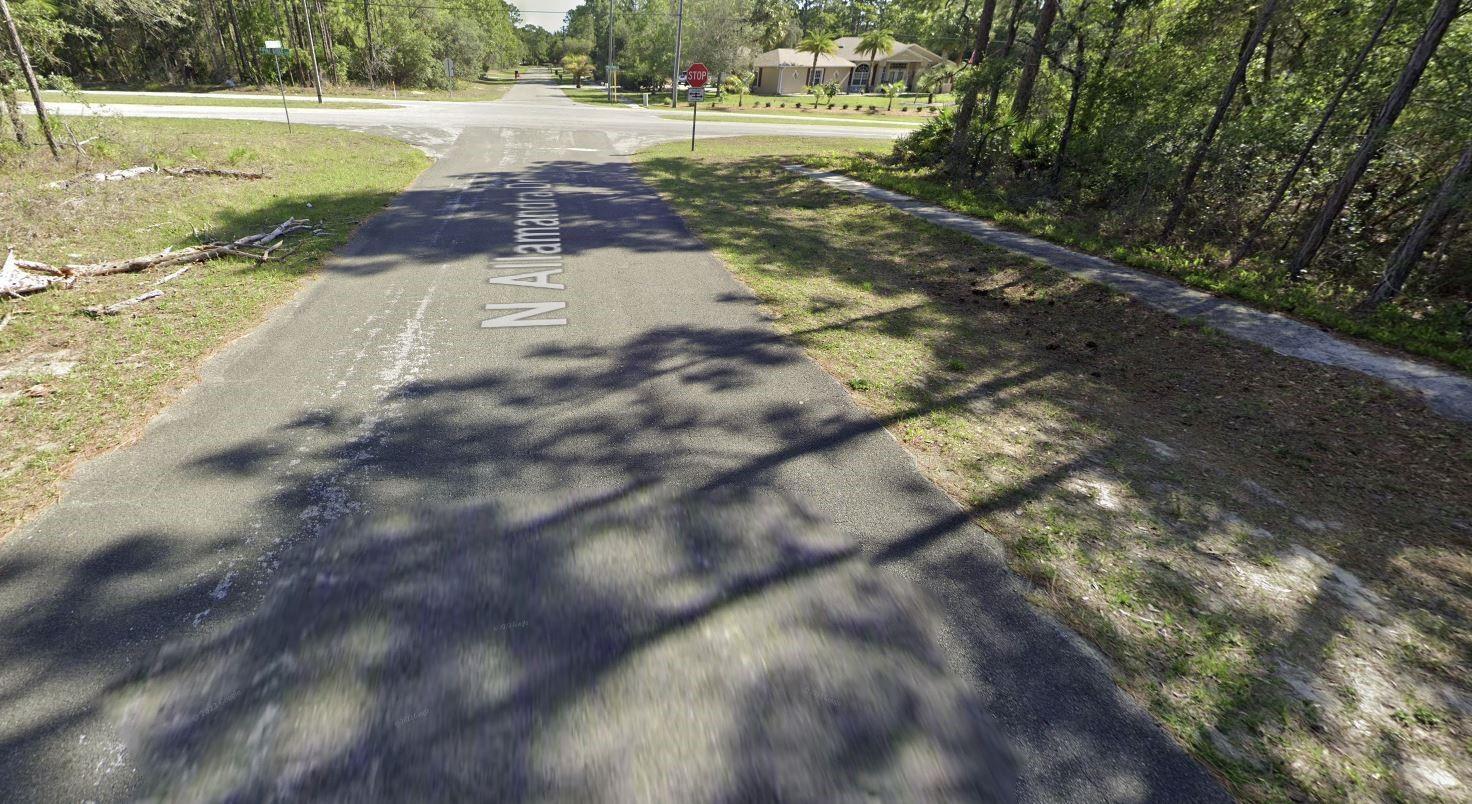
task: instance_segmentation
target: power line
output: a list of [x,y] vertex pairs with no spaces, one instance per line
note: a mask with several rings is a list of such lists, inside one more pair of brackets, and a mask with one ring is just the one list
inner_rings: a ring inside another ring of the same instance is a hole
[[[379,8],[391,8],[415,10],[426,9],[471,12],[493,11],[493,8],[486,7],[480,8],[459,4],[453,4],[441,2],[417,2],[413,0],[400,1],[390,0],[369,0],[369,6]],[[562,17],[567,12],[561,12],[542,10],[533,10],[523,11],[512,6],[520,14],[554,14]],[[353,0],[325,0],[325,2],[334,3],[340,6],[354,7]]]

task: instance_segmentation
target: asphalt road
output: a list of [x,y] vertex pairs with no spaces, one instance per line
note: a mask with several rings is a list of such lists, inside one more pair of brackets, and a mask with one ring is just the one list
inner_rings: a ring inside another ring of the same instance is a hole
[[990,538],[920,475],[909,456],[820,369],[775,336],[752,299],[619,157],[640,134],[598,127],[602,114],[524,86],[506,101],[555,110],[537,125],[471,126],[392,208],[366,224],[323,278],[205,366],[202,379],[130,446],[82,467],[59,504],[0,544],[0,780],[5,800],[558,799],[601,801],[893,800],[1206,801],[1225,798],[1213,779],[1117,690],[1091,653],[1025,602]]
[[[394,136],[413,143],[435,157],[444,157],[460,133],[468,128],[488,126],[504,129],[608,132],[615,151],[627,153],[645,143],[690,137],[690,124],[661,117],[671,111],[663,107],[645,109],[632,106],[603,106],[570,102],[553,84],[527,81],[514,86],[502,99],[492,103],[406,100],[382,101],[381,108],[343,109],[329,107],[289,109],[292,124],[327,125]],[[48,103],[48,109],[67,115],[107,115],[176,118],[209,118],[284,122],[283,110],[270,107],[156,105],[143,103],[85,104],[75,103]],[[698,120],[697,137],[753,135],[787,135],[807,137],[849,137],[892,139],[908,132],[909,128],[852,125],[788,124],[743,119],[739,121]],[[128,93],[140,98],[188,93]],[[358,98],[338,98],[359,103],[375,102]]]

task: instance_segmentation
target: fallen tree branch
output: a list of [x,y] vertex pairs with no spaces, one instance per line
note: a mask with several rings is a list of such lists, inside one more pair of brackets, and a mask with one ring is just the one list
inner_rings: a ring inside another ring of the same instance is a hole
[[289,218],[269,233],[237,240],[233,245],[238,246],[250,245],[263,246],[272,242],[285,234],[310,228],[309,224],[307,219]]
[[[229,255],[245,257],[260,262],[266,262],[275,246],[267,246],[287,234],[310,229],[307,219],[289,218],[269,232],[246,236],[231,242],[206,244],[175,250],[171,247],[159,253],[123,260],[84,264],[53,265],[37,261],[15,259],[12,250],[0,272],[0,294],[16,297],[45,290],[58,283],[68,286],[78,277],[94,277],[136,272],[151,268],[188,265]],[[266,247],[262,255],[246,251],[247,247]]]
[[203,167],[185,167],[176,169],[163,167],[162,172],[171,176],[180,177],[197,175],[233,178],[247,180],[255,180],[269,178],[265,173],[241,171]]
[[84,308],[83,312],[91,316],[96,317],[115,315],[133,306],[163,296],[162,290],[151,290],[135,297],[106,306],[92,306]]
[[118,181],[129,179],[137,176],[157,172],[153,166],[142,165],[103,173],[83,174],[69,179],[52,182],[47,186],[54,189],[60,189],[83,183]]
[[154,282],[155,287],[166,283],[181,276],[190,270],[190,266],[186,266],[177,270]]
[[8,250],[6,258],[0,269],[0,293],[15,298],[49,289],[53,284],[63,283],[69,284],[70,280],[62,275],[42,276],[22,271],[18,266],[12,250]]
[[268,178],[267,174],[196,166],[177,168],[161,168],[140,165],[134,167],[102,173],[83,174],[69,179],[52,182],[47,186],[54,189],[62,189],[79,184],[127,180],[138,176],[158,173],[175,177],[202,176],[212,176],[250,180],[254,180]]

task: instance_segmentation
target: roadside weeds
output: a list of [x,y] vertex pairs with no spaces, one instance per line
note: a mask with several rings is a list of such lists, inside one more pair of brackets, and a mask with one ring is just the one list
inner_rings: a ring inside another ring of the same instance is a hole
[[1244,798],[1457,798],[1472,784],[1472,687],[1461,670],[1472,651],[1472,495],[1472,428],[1435,417],[1416,399],[1365,377],[1281,357],[1155,311],[1118,294],[783,171],[777,154],[819,157],[830,145],[750,139],[724,142],[690,159],[670,145],[643,154],[640,169],[766,305],[778,329],[801,344],[910,450],[923,470],[1006,545],[1011,566],[1033,584],[1032,598],[1111,657],[1119,683]]
[[[197,265],[172,279],[164,296],[113,315],[89,318],[82,309],[112,305],[153,288],[172,268],[83,279],[73,288],[0,302],[10,319],[0,334],[0,426],[9,436],[0,447],[0,535],[54,500],[75,464],[127,442],[149,418],[187,385],[206,356],[255,325],[271,309],[293,294],[330,251],[345,242],[359,222],[382,208],[429,163],[411,146],[385,138],[323,128],[293,135],[286,149],[284,125],[229,121],[89,119],[70,120],[79,136],[96,137],[87,157],[54,162],[31,152],[0,177],[0,234],[32,259],[61,264],[115,259],[256,233],[292,217],[312,219],[316,231],[295,236],[265,262],[233,255]],[[211,177],[139,176],[130,180],[47,187],[50,182],[138,163],[165,166],[197,164],[255,170],[269,175],[250,183]]]

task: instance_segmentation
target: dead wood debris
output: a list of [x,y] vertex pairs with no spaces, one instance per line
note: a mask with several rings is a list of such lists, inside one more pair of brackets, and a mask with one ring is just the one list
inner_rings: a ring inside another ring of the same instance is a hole
[[176,177],[201,176],[212,176],[250,180],[268,178],[262,173],[193,166],[180,168],[160,168],[144,165],[112,171],[85,174],[68,179],[52,182],[47,186],[53,189],[63,189],[80,184],[127,180],[138,176],[158,173]]
[[163,293],[158,290],[151,290],[132,298],[109,305],[100,305],[83,308],[83,312],[94,317],[115,315],[135,305],[161,297]]
[[[140,271],[151,268],[184,266],[230,255],[246,257],[261,262],[268,261],[271,253],[279,244],[275,242],[287,234],[312,229],[308,219],[289,218],[269,231],[243,237],[233,241],[213,243],[176,250],[169,248],[155,254],[123,260],[83,264],[54,265],[37,261],[15,259],[13,250],[8,252],[4,265],[0,269],[0,295],[14,298],[46,290],[58,284],[69,288],[77,279]],[[172,280],[184,272],[179,270],[161,279],[156,285]],[[252,248],[262,249],[259,253],[247,250]]]

